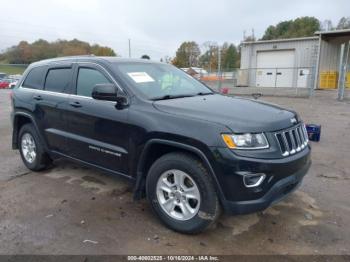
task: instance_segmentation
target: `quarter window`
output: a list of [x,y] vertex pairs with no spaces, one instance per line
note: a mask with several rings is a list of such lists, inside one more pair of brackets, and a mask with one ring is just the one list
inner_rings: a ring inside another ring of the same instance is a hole
[[43,80],[46,68],[47,67],[41,66],[40,67],[36,67],[31,70],[28,74],[23,84],[23,87],[35,89],[42,89],[43,84]]
[[77,95],[91,97],[93,88],[97,84],[103,84],[110,83],[110,81],[100,72],[94,69],[88,68],[80,68],[79,70],[77,82]]
[[54,92],[58,92],[62,93],[66,91],[67,91],[68,88],[71,80],[72,74],[72,69],[70,68],[59,68],[57,69],[50,69],[48,72],[45,83],[45,90]]

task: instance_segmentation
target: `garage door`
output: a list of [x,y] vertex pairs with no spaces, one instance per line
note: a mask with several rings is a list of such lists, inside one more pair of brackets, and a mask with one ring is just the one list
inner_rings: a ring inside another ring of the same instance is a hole
[[294,50],[283,50],[279,51],[275,50],[276,51],[262,51],[257,53],[257,61],[256,82],[256,86],[261,87],[292,87],[293,82],[294,64],[294,60],[295,54]]

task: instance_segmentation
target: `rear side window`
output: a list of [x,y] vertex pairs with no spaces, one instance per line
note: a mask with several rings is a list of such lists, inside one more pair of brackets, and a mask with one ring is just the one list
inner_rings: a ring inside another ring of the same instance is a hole
[[54,69],[50,69],[47,74],[45,84],[45,90],[53,92],[59,92],[61,93],[66,92],[70,84],[72,76],[72,69],[70,68],[56,68]]
[[23,87],[35,89],[42,89],[43,84],[43,80],[46,69],[46,67],[42,66],[40,67],[36,67],[31,70],[28,74],[22,85]]
[[79,70],[77,82],[77,95],[91,97],[93,88],[96,84],[103,84],[110,83],[110,81],[100,72],[94,69],[88,68],[80,68]]

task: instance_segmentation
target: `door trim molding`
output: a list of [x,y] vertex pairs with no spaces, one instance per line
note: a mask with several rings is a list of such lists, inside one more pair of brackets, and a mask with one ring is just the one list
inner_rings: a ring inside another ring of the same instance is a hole
[[93,139],[82,136],[68,132],[52,128],[49,128],[44,130],[48,133],[49,133],[61,136],[88,144],[94,146],[107,149],[121,154],[128,154],[128,151],[124,148],[107,143],[103,142]]

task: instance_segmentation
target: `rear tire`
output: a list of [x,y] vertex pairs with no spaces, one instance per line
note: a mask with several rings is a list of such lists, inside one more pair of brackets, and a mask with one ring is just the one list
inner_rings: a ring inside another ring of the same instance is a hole
[[19,134],[19,149],[22,160],[28,169],[35,171],[40,171],[48,168],[52,161],[49,157],[45,151],[38,135],[33,125],[34,124],[26,124],[21,127]]
[[212,178],[202,162],[190,154],[184,153],[170,153],[161,157],[153,163],[148,173],[146,183],[146,193],[153,210],[164,224],[170,228],[181,233],[194,234],[202,232],[216,222],[220,214],[220,206]]

